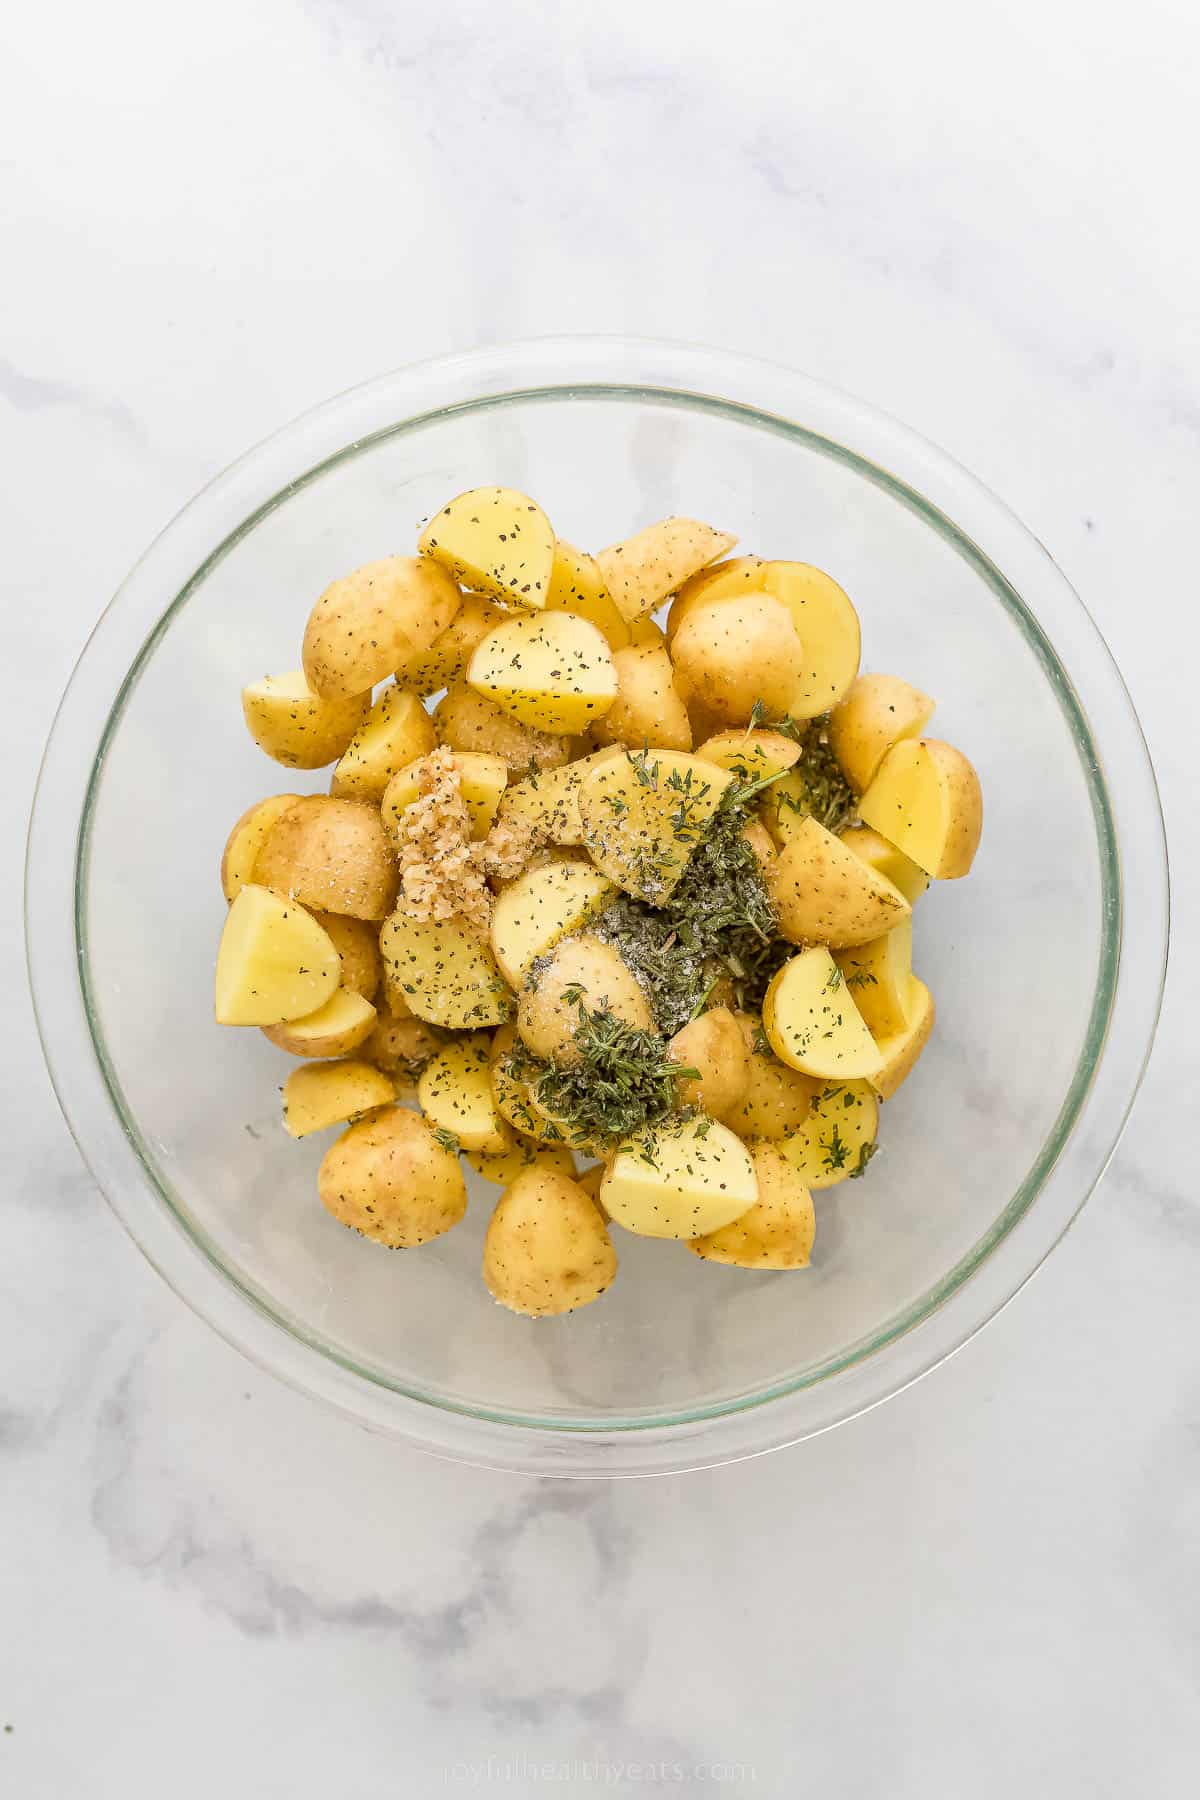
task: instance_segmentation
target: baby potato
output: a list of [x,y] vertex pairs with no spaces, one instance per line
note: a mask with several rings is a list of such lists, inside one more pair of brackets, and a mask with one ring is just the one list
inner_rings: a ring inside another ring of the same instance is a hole
[[486,1231],[483,1259],[483,1279],[494,1299],[514,1312],[532,1319],[567,1313],[598,1299],[613,1281],[618,1261],[603,1220],[592,1200],[572,1179],[536,1166],[519,1174],[501,1197]]
[[821,1083],[778,1060],[765,1038],[760,1018],[739,1011],[736,1019],[747,1057],[747,1085],[742,1099],[726,1113],[723,1122],[745,1140],[782,1141],[804,1124]]
[[[495,819],[500,800],[507,783],[508,766],[501,757],[465,751],[454,751],[453,762],[460,779],[460,792],[468,812],[472,839],[479,840],[486,837]],[[396,841],[406,810],[421,797],[421,782],[426,760],[422,757],[399,770],[389,781],[381,801],[381,818],[385,832]]]
[[967,758],[951,745],[932,739],[907,739],[889,749],[859,806],[861,819],[898,847],[933,879],[957,879],[969,873],[980,840],[982,828],[982,795],[978,776]]
[[607,1170],[607,1162],[599,1161],[575,1176],[576,1182],[591,1199],[607,1223],[609,1216],[600,1198],[600,1189]]
[[370,922],[339,914],[313,910],[312,915],[327,933],[339,955],[341,985],[373,1001],[380,985],[381,975],[381,961],[378,944],[378,929]]
[[427,1063],[420,1076],[417,1089],[421,1110],[434,1128],[453,1134],[463,1149],[499,1153],[510,1147],[510,1135],[496,1106],[490,1076],[491,1042],[489,1033],[479,1032],[457,1037],[443,1046]]
[[310,614],[304,637],[302,658],[305,677],[313,692],[331,699],[363,695],[392,673],[413,650],[427,650],[452,621],[463,599],[458,586],[441,568],[421,557],[392,556],[365,565],[327,587]]
[[575,1179],[575,1161],[570,1151],[562,1144],[538,1145],[518,1136],[514,1130],[507,1126],[506,1148],[495,1152],[464,1150],[465,1159],[477,1174],[501,1187],[508,1187],[519,1175],[528,1170],[547,1172],[570,1179]]
[[721,1124],[702,1117],[677,1121],[639,1134],[620,1147],[610,1161],[600,1188],[600,1200],[612,1218],[634,1234],[663,1238],[690,1239],[714,1232],[749,1210],[759,1196],[752,1158],[734,1133]]
[[466,1186],[458,1160],[438,1143],[427,1123],[415,1112],[392,1105],[385,1110],[348,1128],[327,1151],[320,1166],[318,1183],[321,1202],[338,1222],[389,1248],[415,1248],[446,1232],[464,1216],[467,1204]]
[[295,1056],[324,1059],[344,1057],[361,1046],[373,1030],[377,1015],[373,1005],[353,989],[341,987],[316,1011],[298,1020],[263,1027],[264,1035],[279,1048]]
[[593,740],[601,744],[689,751],[693,743],[686,705],[677,690],[671,659],[664,647],[646,641],[615,652],[613,659],[618,688],[616,701],[592,727]]
[[546,611],[564,611],[587,620],[599,630],[614,653],[631,642],[630,630],[610,595],[595,559],[561,539],[557,539],[550,585],[545,604]]
[[502,799],[498,815],[499,821],[528,826],[535,840],[570,847],[583,845],[583,828],[579,810],[579,789],[593,768],[622,756],[621,748],[610,747],[555,769],[531,772],[522,782],[510,784]]
[[298,1138],[346,1121],[382,1105],[390,1105],[394,1100],[394,1086],[385,1074],[364,1060],[346,1060],[316,1063],[293,1070],[283,1087],[283,1122],[290,1136]]
[[678,1097],[681,1105],[695,1108],[713,1118],[723,1120],[745,1100],[750,1084],[750,1058],[742,1033],[732,1012],[725,1006],[716,1006],[689,1022],[670,1040],[669,1055],[676,1064],[698,1070],[698,1078],[681,1081],[678,1086]]
[[390,685],[373,706],[342,755],[333,774],[330,792],[336,797],[379,803],[392,776],[400,769],[435,750],[438,740],[433,721],[415,694]]
[[491,598],[535,610],[544,608],[553,577],[556,539],[544,511],[526,495],[504,487],[482,487],[460,494],[429,521],[418,542],[422,555],[443,566],[456,581]]
[[732,548],[737,539],[697,520],[674,516],[647,526],[632,536],[599,552],[596,559],[602,577],[623,618],[630,624],[651,613],[693,575]]
[[568,746],[564,736],[541,731],[520,723],[492,701],[468,687],[465,682],[452,685],[434,710],[433,718],[440,743],[454,750],[501,757],[513,773],[556,768],[567,762]]
[[613,656],[601,632],[587,620],[565,612],[550,612],[511,618],[482,640],[473,655],[466,674],[469,686],[523,724],[545,732],[579,735],[605,714],[617,698],[617,679]]
[[414,1015],[430,1023],[460,1030],[501,1024],[511,1012],[511,997],[485,939],[462,919],[435,921],[417,919],[400,910],[385,920],[380,937],[380,949],[388,975],[404,995]]
[[871,1085],[880,1100],[890,1099],[913,1070],[931,1035],[935,1021],[935,1008],[932,996],[925,984],[912,976],[908,1000],[908,1021],[901,1031],[879,1040],[878,1051],[881,1061],[879,1068],[870,1075]]
[[491,1075],[494,1097],[501,1116],[518,1135],[542,1143],[553,1144],[562,1142],[562,1134],[546,1117],[534,1107],[528,1083],[514,1074],[511,1061],[517,1039],[516,1026],[506,1023],[496,1030],[492,1038]]
[[741,782],[765,780],[784,773],[798,761],[801,753],[800,744],[770,729],[727,729],[710,737],[695,750],[698,757],[730,772]]
[[533,1055],[565,1065],[580,1059],[573,1040],[583,1012],[609,1012],[634,1029],[649,1032],[655,1028],[648,1003],[634,976],[611,945],[586,932],[561,941],[530,972],[518,1000],[517,1027],[520,1036]]
[[758,1198],[750,1209],[719,1230],[689,1241],[687,1248],[704,1260],[750,1269],[789,1270],[808,1266],[815,1234],[815,1214],[810,1191],[787,1158],[784,1148],[764,1141],[748,1144],[758,1188]]
[[841,1081],[877,1075],[882,1063],[882,1056],[862,1019],[828,950],[819,946],[800,952],[780,969],[770,983],[763,1003],[763,1026],[774,1053],[791,1068],[820,1079]]
[[676,885],[733,777],[715,766],[684,753],[648,749],[594,765],[579,789],[579,811],[586,848],[596,866],[626,892],[660,906]]
[[912,974],[912,919],[907,919],[881,936],[855,948],[839,951],[834,957],[864,1022],[877,1040],[903,1030],[908,1022],[909,993]]
[[845,592],[830,576],[810,565],[792,562],[771,562],[764,565],[761,574],[763,590],[787,606],[803,649],[803,672],[783,711],[800,720],[825,714],[846,695],[858,671],[861,647],[861,632],[857,613]]
[[768,890],[781,934],[796,944],[817,942],[844,949],[870,941],[911,916],[911,908],[900,891],[811,816],[803,816],[791,830],[790,840],[770,865],[766,875]]
[[422,697],[431,695],[463,679],[471,656],[479,642],[508,616],[503,609],[481,595],[467,594],[452,620],[427,649],[411,648],[396,665],[394,672],[397,685]]
[[684,583],[672,599],[667,616],[665,633],[668,645],[672,645],[677,631],[690,610],[704,600],[713,601],[731,597],[744,598],[748,593],[761,591],[760,571],[763,566],[761,558],[751,555],[714,562]]
[[338,953],[326,932],[302,907],[261,885],[246,883],[230,905],[218,949],[215,986],[215,1018],[220,1025],[267,1026],[307,1016],[322,1006],[337,991],[340,971]]
[[256,876],[261,883],[292,896],[304,905],[364,919],[383,919],[395,903],[399,874],[375,806],[327,796],[307,796],[288,809],[273,824],[257,859]]
[[871,827],[851,825],[845,828],[838,834],[842,842],[858,856],[897,887],[912,906],[928,889],[931,879],[910,858]]
[[900,678],[883,674],[858,675],[845,696],[832,711],[828,725],[830,745],[852,788],[860,795],[868,787],[887,751],[897,742],[920,735],[936,707],[933,700]]
[[422,1069],[440,1047],[442,1038],[424,1021],[411,1017],[400,1017],[390,1013],[379,1013],[373,1030],[361,1046],[362,1057],[393,1077],[399,1091],[402,1087],[415,1092],[415,1082]]
[[615,885],[588,863],[559,858],[526,871],[505,887],[495,904],[491,927],[491,946],[501,972],[512,987],[518,988],[533,964],[563,938],[576,933],[618,893]]
[[220,875],[223,895],[231,903],[247,883],[253,881],[257,858],[271,827],[282,814],[301,797],[295,793],[266,797],[255,803],[242,814],[231,831],[222,855]]
[[779,1146],[783,1155],[810,1189],[821,1190],[863,1173],[873,1151],[878,1130],[879,1108],[870,1080],[855,1080],[826,1085],[814,1100],[809,1119]]
[[650,645],[662,649],[667,649],[667,642],[665,633],[652,617],[647,615],[637,620],[629,628],[629,644],[636,646]]
[[803,679],[804,653],[788,607],[766,593],[752,593],[743,598],[730,598],[693,606],[673,637],[671,656],[677,672],[694,695],[726,723],[746,725],[759,702],[772,715],[786,714]]
[[371,692],[326,699],[311,690],[301,670],[265,678],[242,689],[243,713],[248,730],[258,746],[276,761],[288,767],[309,770],[325,766],[342,755],[360,727],[371,705]]

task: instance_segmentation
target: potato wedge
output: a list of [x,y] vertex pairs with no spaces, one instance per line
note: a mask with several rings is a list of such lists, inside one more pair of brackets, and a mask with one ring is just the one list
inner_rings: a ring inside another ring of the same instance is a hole
[[779,1060],[769,1046],[760,1019],[746,1013],[737,1013],[736,1018],[747,1056],[747,1087],[740,1102],[725,1114],[723,1121],[743,1140],[781,1141],[800,1128],[808,1117],[814,1098],[823,1083],[797,1071]]
[[633,623],[629,628],[629,644],[635,646],[652,646],[662,649],[667,649],[666,633],[651,616],[646,615]]
[[349,1127],[327,1151],[320,1166],[318,1181],[321,1203],[340,1223],[389,1248],[415,1248],[443,1234],[464,1217],[467,1204],[466,1187],[458,1159],[439,1144],[429,1126],[417,1113],[396,1105]]
[[777,855],[776,846],[765,826],[758,819],[751,819],[743,828],[740,835],[753,851],[764,874]]
[[717,1230],[748,1210],[758,1199],[757,1182],[749,1153],[734,1133],[718,1122],[702,1118],[693,1118],[638,1135],[621,1146],[611,1160],[600,1186],[600,1200],[614,1221],[637,1235],[688,1240]]
[[585,844],[595,864],[627,893],[660,905],[674,889],[732,777],[726,772],[685,753],[653,750],[626,754],[593,767],[579,789],[579,809]]
[[686,705],[675,684],[673,665],[666,649],[651,642],[644,642],[615,652],[613,659],[618,687],[617,698],[607,712],[592,726],[592,739],[599,744],[690,751],[692,743],[691,728]]
[[790,839],[766,871],[768,889],[781,933],[795,944],[816,942],[843,949],[870,941],[911,916],[911,908],[901,892],[811,816],[799,818]]
[[843,699],[832,710],[828,726],[830,745],[851,786],[860,795],[869,785],[887,751],[896,743],[920,735],[936,707],[934,700],[898,677],[882,674],[858,675]]
[[584,931],[561,941],[530,972],[518,999],[517,1028],[521,1039],[535,1056],[567,1065],[580,1059],[574,1038],[584,1012],[608,1012],[638,1031],[653,1031],[653,1017],[642,989],[613,946]]
[[344,1057],[364,1044],[374,1028],[377,1016],[375,1007],[358,992],[341,986],[319,1009],[301,1019],[263,1027],[264,1035],[279,1048],[295,1056],[323,1059]]
[[858,672],[861,649],[861,631],[857,613],[847,594],[829,575],[810,565],[793,562],[771,562],[764,565],[761,578],[763,590],[787,606],[803,649],[803,672],[784,709],[793,718],[806,719],[826,713],[845,697]]
[[760,705],[771,716],[787,715],[802,683],[807,657],[787,606],[766,592],[752,592],[743,597],[695,604],[672,638],[671,656],[680,684],[725,723],[746,725]]
[[477,693],[463,682],[452,685],[434,710],[433,717],[440,743],[455,750],[502,757],[513,774],[559,767],[567,762],[568,744],[565,736],[550,733],[522,724],[482,694]]
[[399,874],[375,806],[326,796],[306,796],[282,813],[269,830],[256,864],[256,880],[313,908],[365,919],[383,919],[395,903]]
[[[486,837],[494,821],[508,779],[508,766],[503,758],[466,751],[454,751],[453,756],[454,765],[460,778],[460,791],[470,819],[471,837],[476,840]],[[399,770],[390,780],[381,801],[381,817],[384,830],[392,840],[396,841],[404,813],[421,797],[421,779],[426,759],[422,757]]]
[[253,682],[242,689],[243,717],[252,738],[267,755],[287,767],[306,770],[320,768],[341,757],[363,723],[371,704],[371,692],[326,699],[311,690],[301,670]]
[[433,559],[465,586],[493,598],[537,611],[544,608],[553,577],[556,538],[544,511],[526,495],[504,487],[482,487],[460,494],[431,519],[418,540],[422,555]]
[[630,624],[653,611],[692,576],[732,548],[737,539],[697,520],[674,516],[647,526],[632,536],[599,552],[596,561],[607,587],[623,618]]
[[418,1081],[418,1099],[423,1113],[434,1130],[451,1134],[463,1149],[498,1153],[510,1147],[510,1135],[496,1106],[490,1075],[491,1039],[487,1032],[465,1034],[444,1045],[425,1066]]
[[534,1108],[528,1083],[514,1073],[511,1060],[515,1049],[519,1049],[515,1025],[505,1023],[496,1030],[492,1038],[491,1075],[494,1095],[499,1113],[518,1135],[540,1143],[555,1144],[562,1142],[562,1133],[549,1122],[545,1115]]
[[498,966],[511,986],[518,989],[534,962],[547,953],[561,939],[577,932],[617,894],[617,886],[587,862],[556,860],[526,872],[507,886],[496,901],[491,926],[491,944]]
[[266,1026],[304,1017],[323,1005],[338,989],[340,966],[337,952],[327,933],[302,907],[261,885],[246,883],[229,907],[218,950],[215,987],[215,1014],[218,1024],[237,1026]]
[[592,769],[621,757],[624,751],[617,747],[609,747],[555,769],[530,772],[523,781],[510,784],[502,799],[498,815],[500,821],[528,827],[536,841],[570,847],[583,845],[583,827],[579,809],[579,789]]
[[839,951],[834,957],[866,1026],[877,1040],[903,1030],[907,1026],[912,972],[912,919],[907,919],[883,935],[857,947]]
[[808,1120],[778,1147],[809,1188],[820,1191],[863,1173],[873,1152],[878,1130],[879,1108],[871,1083],[865,1079],[825,1085],[815,1099]]
[[379,803],[391,779],[398,771],[437,748],[438,738],[433,722],[417,695],[393,685],[386,688],[369,712],[342,755],[332,776],[330,792],[336,797]]
[[695,753],[701,760],[711,762],[732,774],[741,782],[760,781],[785,772],[794,766],[801,754],[801,746],[792,739],[770,730],[742,728],[725,730],[712,736],[699,746]]
[[514,617],[498,627],[477,646],[466,674],[469,687],[525,725],[547,733],[581,734],[613,705],[618,692],[613,656],[601,632],[591,622],[564,611]]
[[273,824],[292,805],[302,797],[295,793],[266,797],[255,803],[242,814],[231,831],[223,852],[220,871],[222,890],[227,901],[232,902],[247,883],[253,881],[258,855]]
[[750,1269],[789,1270],[808,1266],[815,1235],[815,1214],[810,1191],[778,1145],[762,1141],[748,1145],[758,1188],[758,1198],[749,1210],[718,1230],[689,1241],[687,1248],[704,1260]]
[[745,1101],[750,1082],[750,1056],[741,1030],[732,1012],[725,1006],[716,1006],[689,1022],[670,1040],[669,1055],[676,1064],[700,1071],[698,1078],[681,1081],[678,1085],[679,1103],[722,1121]]
[[290,1136],[298,1138],[352,1119],[379,1106],[391,1105],[395,1097],[394,1085],[384,1073],[365,1061],[347,1059],[333,1062],[314,1063],[294,1070],[288,1077],[283,1087],[283,1122]]
[[630,630],[609,593],[595,559],[560,538],[556,543],[550,587],[546,597],[545,610],[564,611],[587,620],[599,629],[614,654],[631,642]]
[[672,600],[667,616],[665,634],[669,646],[673,644],[677,631],[692,608],[705,601],[714,601],[730,597],[741,598],[752,592],[762,591],[759,572],[763,566],[762,558],[751,555],[717,562],[706,567],[683,584]]
[[382,968],[378,945],[378,928],[371,922],[314,909],[311,914],[327,933],[339,955],[341,986],[354,991],[373,1002],[381,982]]
[[385,969],[404,995],[415,1017],[459,1031],[501,1024],[512,1011],[512,998],[485,939],[462,920],[434,921],[418,920],[399,910],[385,921],[379,938]]
[[763,1004],[763,1028],[776,1055],[792,1068],[813,1077],[839,1081],[874,1076],[882,1065],[882,1058],[828,949],[818,946],[800,952],[780,969],[770,983]]
[[363,695],[395,671],[414,650],[427,650],[452,622],[463,600],[460,590],[443,569],[421,557],[391,556],[365,565],[330,585],[314,606],[305,631],[302,658],[305,677],[312,691],[331,699]]
[[982,795],[978,776],[966,756],[947,743],[927,738],[903,740],[888,751],[858,807],[862,820],[892,842],[934,879],[957,879],[969,873],[980,840],[982,828]]
[[510,1310],[532,1319],[568,1313],[599,1298],[611,1283],[617,1271],[617,1257],[603,1220],[591,1199],[572,1179],[536,1166],[519,1174],[501,1197],[486,1231],[483,1259],[483,1279],[493,1298]]
[[908,1021],[902,1031],[879,1041],[880,1066],[870,1077],[872,1087],[881,1100],[890,1099],[911,1073],[931,1036],[936,1017],[933,999],[926,985],[913,975],[908,999]]
[[570,1151],[562,1144],[539,1145],[520,1137],[509,1128],[505,1149],[495,1152],[464,1150],[466,1161],[483,1178],[501,1187],[507,1187],[520,1175],[530,1169],[549,1173],[575,1180],[575,1161]]
[[508,616],[503,609],[482,595],[468,594],[451,622],[426,649],[411,648],[397,663],[394,672],[397,685],[425,698],[463,679],[473,651],[481,640]]
[[912,905],[929,889],[930,879],[912,860],[875,830],[865,826],[849,826],[838,834],[843,843],[879,873],[892,882]]

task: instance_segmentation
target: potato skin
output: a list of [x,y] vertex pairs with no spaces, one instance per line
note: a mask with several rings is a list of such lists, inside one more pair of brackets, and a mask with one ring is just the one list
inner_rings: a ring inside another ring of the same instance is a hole
[[760,1035],[762,1022],[752,1015],[739,1012],[735,1016],[748,1057],[748,1079],[746,1091],[738,1104],[729,1111],[724,1122],[746,1141],[761,1139],[781,1141],[802,1126],[823,1083],[792,1069],[780,1061],[768,1046],[763,1049]]
[[326,911],[313,910],[313,916],[328,934],[338,952],[341,964],[341,985],[360,994],[372,1002],[380,986],[382,967],[378,944],[378,931],[367,921]]
[[852,788],[860,795],[868,787],[887,751],[898,741],[921,733],[936,707],[931,698],[898,677],[874,672],[857,676],[845,697],[833,708],[829,721],[829,743]]
[[323,1007],[299,1020],[263,1027],[264,1036],[287,1054],[310,1059],[334,1059],[347,1056],[361,1046],[375,1027],[377,1014],[371,1003],[354,990],[342,986]]
[[331,584],[316,602],[305,629],[302,658],[306,680],[315,693],[331,698],[362,694],[391,674],[416,649],[428,649],[452,621],[463,599],[460,589],[444,570],[424,557],[392,556],[367,564]]
[[870,1079],[871,1085],[880,1100],[890,1099],[912,1072],[932,1033],[936,1017],[936,1010],[933,998],[926,985],[914,976],[910,986],[909,1022],[903,1032],[879,1040],[878,1046],[884,1064]]
[[231,830],[222,855],[220,870],[222,891],[226,900],[231,903],[244,885],[254,881],[258,854],[274,822],[302,797],[298,793],[265,797],[256,802],[241,815]]
[[761,591],[763,560],[754,554],[711,563],[685,582],[673,597],[667,615],[665,635],[669,646],[688,613],[704,601],[714,601],[730,597],[744,597],[749,593]]
[[249,733],[262,751],[283,766],[307,771],[323,767],[341,757],[365,719],[371,704],[371,691],[329,698],[309,690],[300,672],[251,684],[242,690],[243,715]]
[[[566,1064],[579,1059],[572,1041],[583,1011],[608,1011],[637,1030],[653,1031],[653,1020],[647,1000],[633,975],[611,945],[586,932],[557,943],[544,961],[535,965],[518,1001],[517,1030],[533,1055]],[[565,995],[578,991],[578,1004]]]
[[540,731],[520,723],[484,696],[477,693],[463,682],[455,682],[434,709],[433,717],[439,743],[454,750],[471,751],[501,757],[513,771],[527,772],[531,764],[540,769],[557,768],[568,761],[568,742],[564,736]]
[[461,680],[476,646],[509,615],[481,594],[468,593],[454,618],[427,649],[412,648],[396,666],[394,673],[397,685],[425,698]]
[[414,1248],[442,1234],[463,1218],[467,1203],[466,1185],[457,1159],[441,1146],[424,1120],[413,1112],[395,1105],[353,1125],[338,1138],[321,1162],[318,1180],[321,1203],[341,1223],[390,1248]]
[[737,538],[695,519],[673,515],[648,526],[598,553],[595,560],[610,594],[627,625],[648,614],[692,576],[732,548]]
[[272,826],[256,863],[258,881],[300,901],[304,906],[369,920],[382,919],[393,909],[398,886],[398,872],[376,808],[367,804],[324,796],[308,796],[293,804]]
[[802,647],[788,608],[767,594],[752,594],[694,606],[677,630],[672,645],[672,657],[677,673],[692,695],[728,724],[746,724],[759,700],[772,716],[784,715],[804,669]]
[[360,1052],[362,1057],[393,1077],[399,1091],[402,1085],[406,1092],[416,1093],[416,1076],[420,1069],[440,1049],[441,1041],[434,1029],[420,1019],[390,1015],[379,1016],[371,1033],[363,1042]]
[[716,1006],[691,1021],[670,1039],[669,1052],[672,1060],[685,1067],[693,1067],[700,1071],[699,1079],[680,1082],[678,1090],[679,1101],[723,1122],[745,1099],[750,1080],[749,1053],[741,1030],[732,1012],[724,1006]]
[[336,797],[379,803],[391,778],[402,767],[432,752],[438,746],[434,723],[416,696],[394,685],[386,688],[341,756],[331,778],[330,792]]
[[597,746],[620,744],[636,749],[646,746],[687,752],[692,749],[692,734],[686,706],[676,684],[671,659],[666,650],[652,641],[628,646],[615,652],[613,659],[618,681],[618,697],[607,713],[592,726],[591,735]]
[[705,1260],[748,1269],[787,1270],[807,1267],[815,1235],[815,1214],[811,1194],[789,1162],[773,1143],[755,1142],[748,1145],[758,1185],[758,1200],[748,1211],[721,1229],[688,1242],[688,1249]]
[[897,888],[811,817],[804,817],[766,872],[768,890],[781,933],[796,944],[821,943],[833,948],[851,948],[881,935],[911,915],[911,907]]
[[592,1199],[575,1181],[546,1169],[534,1167],[520,1174],[502,1195],[486,1231],[483,1259],[483,1279],[494,1299],[512,1311],[534,1319],[559,1315],[595,1301],[610,1285],[617,1271],[617,1258],[602,1217]]

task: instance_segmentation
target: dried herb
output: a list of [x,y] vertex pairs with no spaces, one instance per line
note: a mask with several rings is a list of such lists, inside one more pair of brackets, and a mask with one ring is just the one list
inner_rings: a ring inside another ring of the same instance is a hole
[[769,729],[791,739],[801,747],[801,755],[788,774],[787,781],[775,797],[775,803],[781,808],[814,818],[830,832],[838,834],[856,818],[856,798],[829,743],[827,714],[811,720],[781,719],[770,724]]
[[527,1083],[538,1107],[550,1118],[568,1142],[585,1143],[596,1139],[617,1140],[660,1123],[679,1110],[678,1084],[685,1079],[699,1079],[699,1071],[671,1061],[660,1036],[633,1028],[607,1010],[590,1011],[577,999],[578,1022],[571,1040],[579,1060],[566,1064],[542,1062],[517,1041],[505,1062],[512,1078]]

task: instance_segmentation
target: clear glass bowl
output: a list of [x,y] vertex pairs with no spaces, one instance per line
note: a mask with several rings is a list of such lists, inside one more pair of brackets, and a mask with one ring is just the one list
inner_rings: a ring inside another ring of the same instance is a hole
[[[1127,1115],[1152,1041],[1165,968],[1168,889],[1162,823],[1151,766],[1127,692],[1085,610],[1044,551],[997,499],[930,445],[857,401],[797,374],[715,352],[638,341],[578,339],[507,346],[394,373],[326,404],[255,449],[190,503],[149,550],[104,614],[75,671],[47,749],[30,835],[27,906],[31,979],[50,1072],[84,1157],[134,1239],[180,1295],[249,1356],[370,1425],[463,1460],[558,1474],[631,1474],[709,1464],[798,1440],[873,1405],[928,1370],[996,1313],[1044,1259],[1101,1174]],[[268,765],[241,727],[238,689],[251,676],[296,666],[306,610],[329,580],[363,561],[412,545],[416,523],[456,491],[488,481],[531,491],[570,539],[596,547],[672,511],[713,518],[758,553],[819,563],[847,587],[862,615],[866,666],[903,673],[939,699],[935,729],[970,754],[984,781],[987,828],[971,880],[936,886],[916,909],[916,967],[937,996],[939,1029],[916,1074],[884,1111],[881,1153],[866,1178],[820,1194],[814,1264],[805,1275],[733,1272],[617,1230],[620,1276],[603,1302],[563,1321],[525,1322],[494,1306],[479,1278],[481,1240],[495,1189],[479,1182],[465,1223],[418,1254],[388,1255],[334,1224],[315,1199],[315,1170],[327,1140],[294,1145],[281,1131],[277,1090],[289,1062],[258,1033],[221,1031],[212,1021],[212,967],[224,910],[216,869],[229,824],[259,794],[324,785]]]

